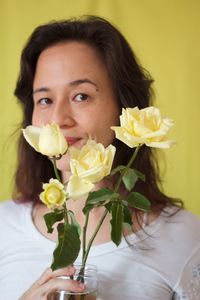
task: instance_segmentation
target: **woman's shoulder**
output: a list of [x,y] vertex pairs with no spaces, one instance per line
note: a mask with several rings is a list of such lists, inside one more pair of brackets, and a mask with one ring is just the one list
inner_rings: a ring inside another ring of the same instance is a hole
[[13,222],[16,220],[20,223],[20,219],[23,218],[24,214],[30,214],[32,209],[32,204],[27,202],[28,203],[19,203],[13,200],[9,200],[1,202],[0,203],[0,221],[1,223]]
[[185,230],[186,228],[190,230],[190,229],[195,228],[197,229],[198,227],[200,230],[200,217],[190,211],[186,209],[171,208],[171,216],[169,210],[169,217],[168,222],[171,222],[175,224],[180,225],[180,230],[181,228]]
[[167,212],[163,212],[162,214],[162,218],[165,219],[165,226],[162,227],[162,235],[165,240],[168,236],[170,238],[171,242],[174,240],[175,244],[180,243],[179,245],[183,244],[182,243],[186,245],[186,244],[190,247],[196,247],[194,246],[200,245],[200,234],[199,236],[200,228],[200,219],[198,216],[186,209],[182,209],[172,208]]
[[14,200],[10,199],[9,200],[3,201],[0,202],[0,211],[10,210],[10,209],[14,210],[13,209],[17,210],[21,208],[19,207],[26,207],[31,206],[31,203],[29,202],[18,202]]
[[13,200],[4,200],[6,201],[1,201],[0,204],[0,212],[5,211],[3,210],[8,210],[12,207],[15,207],[17,203]]

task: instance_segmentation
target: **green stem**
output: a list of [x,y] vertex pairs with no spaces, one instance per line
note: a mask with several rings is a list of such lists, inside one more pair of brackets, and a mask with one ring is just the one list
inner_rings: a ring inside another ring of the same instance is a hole
[[114,188],[114,191],[117,192],[119,188],[123,177],[126,173],[128,169],[133,163],[141,146],[140,144],[139,146],[137,146],[133,154],[126,167],[121,173],[118,179]]
[[[94,240],[102,225],[108,213],[108,211],[106,208],[98,224],[97,225],[95,230],[93,234],[88,243],[87,248],[86,247],[86,237],[87,229],[89,218],[89,213],[86,214],[86,217],[83,229],[83,235],[82,239],[83,243],[82,248],[83,246],[82,259],[82,267],[80,272],[79,273],[80,276],[83,272],[84,274],[84,270],[89,253],[90,250]],[[119,188],[123,177],[126,173],[128,169],[129,168],[130,168],[134,161],[141,146],[140,144],[135,150],[125,169],[124,169],[120,175],[114,188],[114,191],[117,192]],[[85,298],[85,297],[83,294],[81,297],[81,300]],[[77,279],[78,281],[79,279],[79,275]]]
[[[86,241],[86,233],[88,222],[89,216],[89,212],[86,216],[86,218],[83,231],[83,248],[82,265],[84,269],[86,263],[89,252],[93,242],[102,224],[108,213],[108,210],[106,209],[103,214],[91,238],[88,243],[87,249],[85,249]],[[114,189],[115,192],[117,192],[120,186],[122,179],[124,175],[127,171],[128,169],[133,163],[141,146],[140,144],[139,146],[137,146],[132,156],[127,165],[125,170],[123,171],[119,177]]]
[[93,242],[103,222],[107,215],[108,211],[107,209],[106,209],[103,214],[100,221],[97,226],[90,240],[89,239],[87,250],[86,249],[85,254],[83,258],[82,263],[83,267],[85,267],[85,266],[89,252]]
[[67,206],[66,208],[66,203],[63,204],[64,212],[64,221],[69,224],[68,215]]
[[87,229],[89,218],[89,211],[86,215],[85,221],[83,229],[83,236],[82,241],[83,239],[83,247],[82,245],[83,249],[82,254],[82,259],[84,258],[86,250],[86,235]]
[[[55,175],[57,180],[62,183],[61,178],[58,172],[56,164],[56,159],[54,158],[52,158],[53,166]],[[69,223],[68,218],[68,213],[66,205],[66,203],[63,204],[64,212],[64,221],[68,223]]]
[[56,159],[54,158],[52,159],[54,171],[56,178],[59,182],[62,182],[59,174],[56,166]]

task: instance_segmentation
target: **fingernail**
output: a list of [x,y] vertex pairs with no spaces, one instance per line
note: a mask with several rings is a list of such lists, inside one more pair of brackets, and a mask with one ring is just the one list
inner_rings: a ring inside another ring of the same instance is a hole
[[72,273],[73,273],[75,269],[73,268],[75,267],[71,266],[69,268],[69,272]]
[[85,285],[84,284],[80,282],[79,284],[79,288],[82,289],[86,288],[85,287]]

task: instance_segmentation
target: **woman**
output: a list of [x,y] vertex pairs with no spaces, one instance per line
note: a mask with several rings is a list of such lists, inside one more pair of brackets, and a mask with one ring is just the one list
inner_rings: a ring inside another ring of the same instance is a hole
[[[112,143],[118,148],[114,165],[127,164],[133,151],[122,143],[114,139],[114,134],[110,127],[119,123],[119,116],[123,107],[135,107],[144,108],[151,104],[151,78],[140,66],[127,42],[118,30],[105,20],[97,17],[85,17],[83,18],[51,23],[36,28],[26,45],[22,53],[20,74],[15,93],[23,108],[24,116],[22,127],[32,124],[38,126],[55,121],[60,127],[70,146],[81,147],[91,137],[106,146]],[[110,241],[109,219],[106,219],[96,238],[87,261],[99,267],[100,297],[105,300],[122,299],[199,299],[200,276],[199,272],[200,260],[200,238],[198,234],[200,227],[200,220],[183,209],[181,202],[166,196],[159,188],[160,181],[155,154],[150,148],[142,146],[135,162],[135,167],[146,175],[146,182],[139,181],[136,185],[136,190],[146,196],[151,202],[151,211],[147,216],[136,210],[133,211],[133,225],[134,233],[126,239],[135,247],[131,247],[124,239],[118,248]],[[52,272],[49,268],[44,271],[50,264],[52,252],[55,247],[56,234],[47,234],[43,216],[48,210],[39,200],[38,196],[42,189],[42,182],[46,182],[54,176],[52,164],[48,159],[32,149],[21,136],[19,145],[18,164],[16,175],[15,201],[6,202],[0,206],[0,218],[2,223],[1,244],[1,263],[0,287],[2,299],[40,299],[47,299],[48,294],[57,289],[69,289],[73,291],[84,291],[84,285],[72,280],[64,281],[58,277],[62,275],[73,275],[74,267],[69,267]],[[74,211],[80,224],[84,223],[82,209],[85,199],[76,202],[68,201],[68,208]],[[65,155],[56,163],[64,182],[69,175],[69,166],[68,159]],[[95,209],[91,216],[88,234],[90,234],[101,214],[101,209]],[[145,224],[145,230],[141,229]]]

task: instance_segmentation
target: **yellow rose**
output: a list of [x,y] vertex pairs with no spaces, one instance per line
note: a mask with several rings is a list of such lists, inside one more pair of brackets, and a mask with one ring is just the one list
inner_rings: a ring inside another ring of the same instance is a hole
[[116,149],[113,145],[110,145],[106,148],[101,144],[91,140],[89,140],[86,145],[79,149],[72,147],[69,150],[70,162],[70,166],[72,175],[69,180],[67,187],[67,191],[70,197],[75,199],[89,192],[94,188],[94,184],[102,180],[106,176],[110,174],[111,169]]
[[122,109],[122,114],[120,117],[120,126],[115,126],[110,128],[115,130],[116,138],[120,140],[130,147],[132,148],[144,144],[149,147],[164,148],[169,148],[173,142],[169,140],[165,140],[167,134],[169,130],[173,125],[173,120],[166,118],[162,118],[161,114],[159,109],[152,106],[151,107],[147,107],[143,109],[139,110],[138,107]]
[[56,179],[50,179],[49,183],[47,183],[43,184],[43,188],[44,190],[40,195],[40,199],[43,203],[47,205],[48,208],[52,208],[56,206],[60,206],[63,205],[66,199],[67,194],[65,190],[64,189],[64,185],[61,183]]
[[61,132],[59,126],[56,124],[48,124],[40,128],[41,127],[31,126],[31,125],[22,130],[25,138],[28,143],[38,152],[39,152],[44,155],[51,157],[55,156],[58,157],[63,154],[66,153],[68,146],[65,138]]

